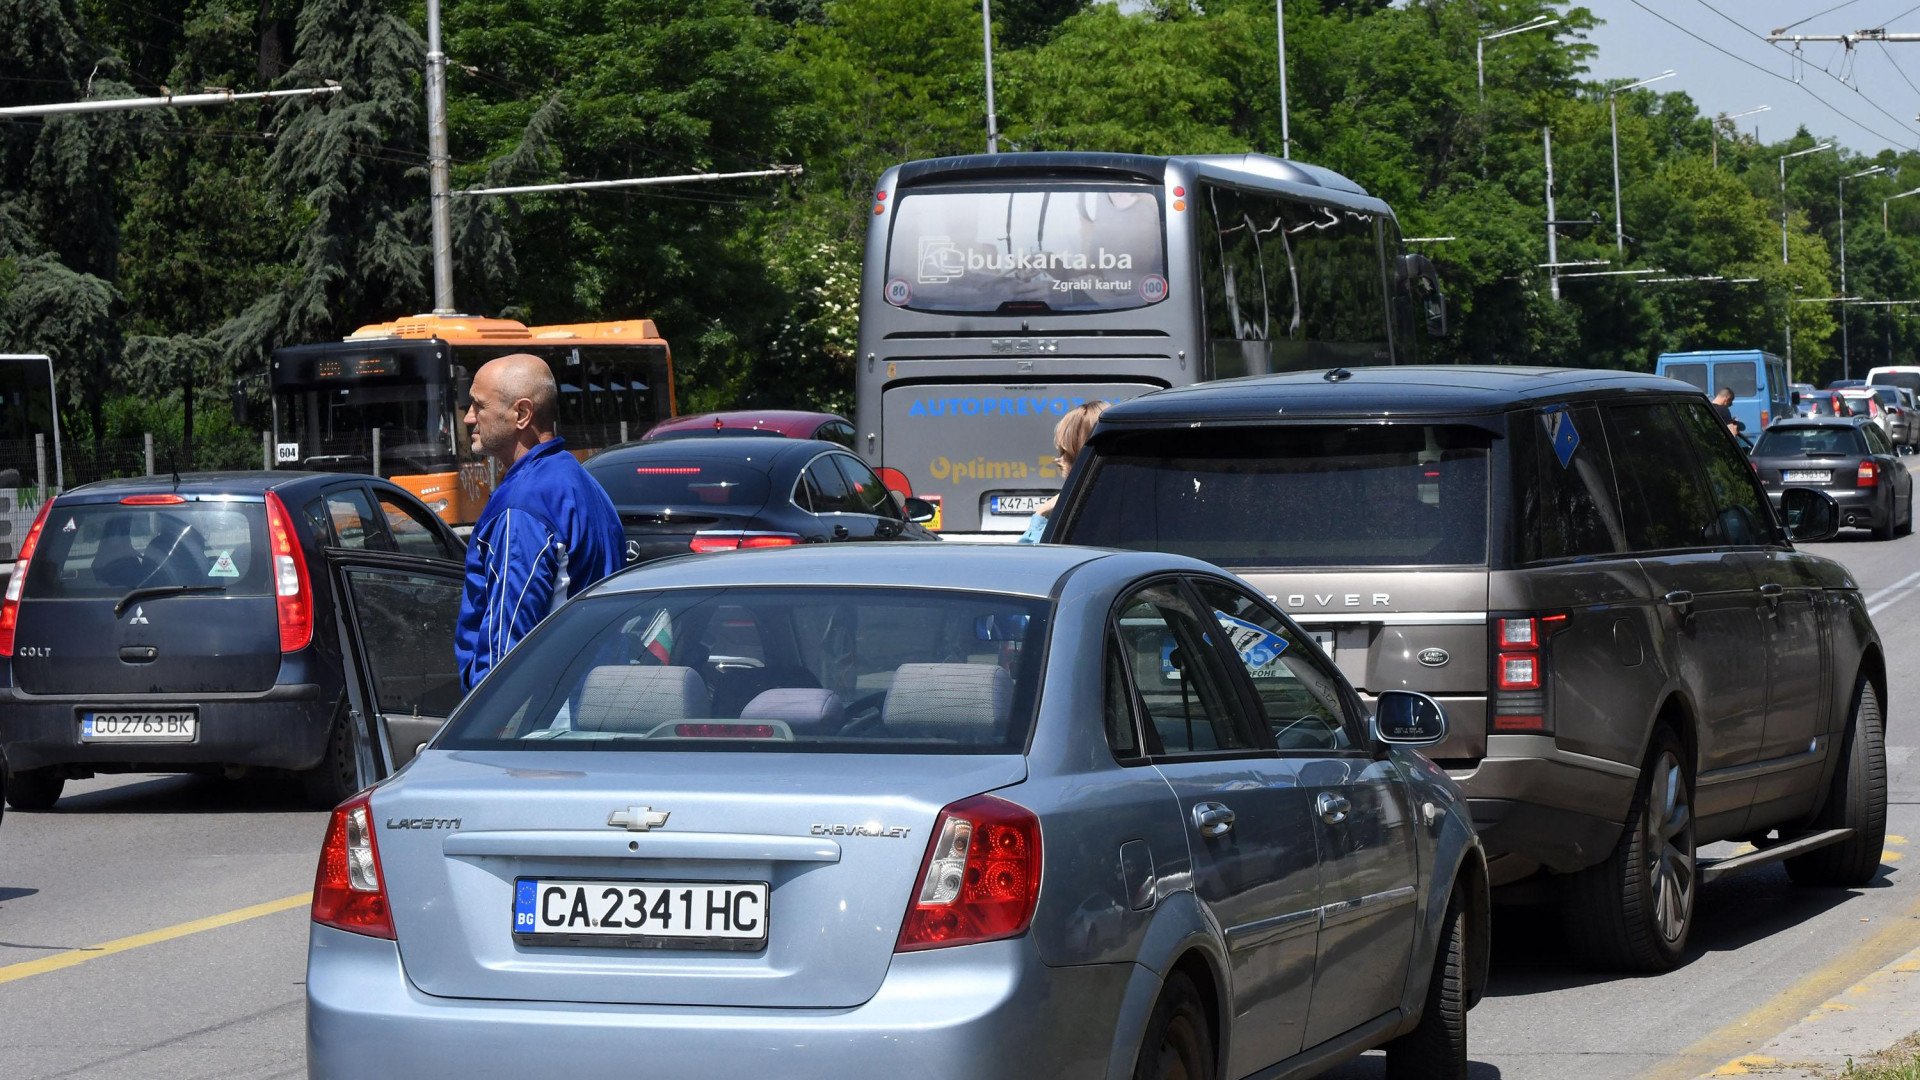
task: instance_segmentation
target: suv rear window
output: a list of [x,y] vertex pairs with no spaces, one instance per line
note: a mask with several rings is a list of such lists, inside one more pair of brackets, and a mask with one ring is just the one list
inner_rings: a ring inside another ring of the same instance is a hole
[[1179,553],[1228,567],[1485,565],[1487,555],[1489,431],[1463,426],[1378,424],[1160,431],[1109,439],[1098,447],[1082,497],[1065,526],[1065,542]]
[[1920,397],[1920,371],[1877,372],[1869,377],[1869,385],[1887,385],[1908,389]]
[[771,486],[765,475],[753,469],[726,462],[654,458],[642,461],[589,461],[587,471],[604,487],[615,504],[642,506],[707,507],[721,506],[758,508],[766,503]]
[[30,567],[24,595],[44,599],[118,598],[137,588],[172,586],[221,589],[228,595],[266,596],[271,591],[269,550],[262,503],[188,502],[155,506],[131,506],[120,504],[56,504],[47,521]]
[[1046,635],[1047,604],[1031,598],[934,590],[839,587],[742,587],[675,590],[588,598],[569,605],[518,647],[453,716],[436,747],[457,750],[507,749],[955,754],[1022,753],[1034,708]]

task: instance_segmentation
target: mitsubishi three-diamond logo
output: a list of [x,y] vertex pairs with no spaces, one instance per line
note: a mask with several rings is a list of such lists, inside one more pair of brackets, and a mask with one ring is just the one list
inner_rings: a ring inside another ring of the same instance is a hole
[[612,812],[607,819],[607,826],[623,828],[629,831],[643,832],[664,826],[670,816],[669,812],[655,811],[649,806],[630,806],[630,807]]

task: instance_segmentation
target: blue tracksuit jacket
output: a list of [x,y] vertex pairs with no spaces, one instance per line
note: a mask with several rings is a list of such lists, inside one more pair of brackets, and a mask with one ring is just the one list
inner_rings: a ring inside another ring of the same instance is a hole
[[565,449],[564,439],[555,437],[528,451],[507,470],[490,498],[470,538],[466,554],[466,581],[454,647],[464,690],[471,690],[504,655],[562,602],[624,565],[624,534],[616,511],[607,493]]

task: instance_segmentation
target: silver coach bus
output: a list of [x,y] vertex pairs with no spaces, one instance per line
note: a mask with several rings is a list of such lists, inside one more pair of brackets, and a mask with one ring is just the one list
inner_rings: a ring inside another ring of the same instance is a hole
[[939,505],[935,527],[950,535],[1019,533],[1037,505],[1060,488],[1050,433],[1058,417],[1084,400],[1124,400],[1152,390],[1212,379],[1306,368],[1404,363],[1414,360],[1417,295],[1429,332],[1444,329],[1444,305],[1430,261],[1403,251],[1391,208],[1344,177],[1320,167],[1255,154],[1163,157],[1077,152],[967,156],[912,162],[887,170],[874,190],[864,264],[856,387],[857,446],[890,486]]

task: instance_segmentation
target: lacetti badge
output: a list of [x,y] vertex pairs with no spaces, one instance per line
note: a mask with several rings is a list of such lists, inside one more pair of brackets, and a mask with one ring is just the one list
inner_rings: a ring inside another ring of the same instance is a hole
[[1440,667],[1448,663],[1451,655],[1445,650],[1438,648],[1429,648],[1421,651],[1416,658],[1420,664],[1430,667]]

